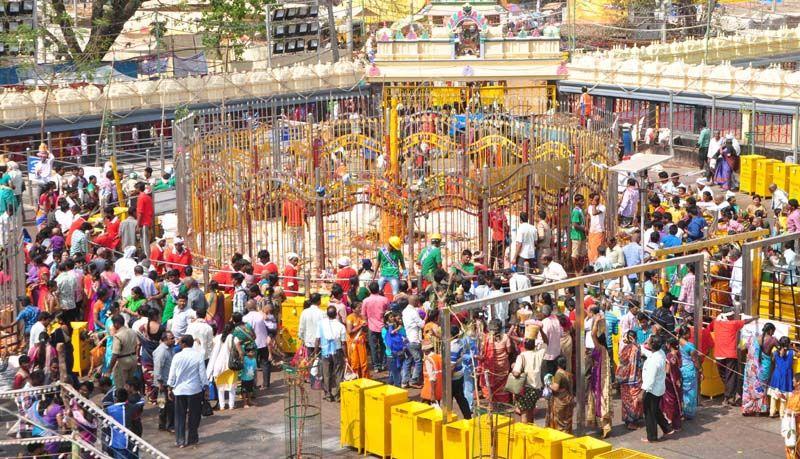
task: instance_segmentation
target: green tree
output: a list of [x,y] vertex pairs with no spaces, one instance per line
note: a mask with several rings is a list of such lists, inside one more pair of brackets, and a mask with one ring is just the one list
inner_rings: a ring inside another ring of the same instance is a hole
[[203,11],[200,24],[205,33],[203,37],[203,43],[207,48],[214,49],[217,53],[219,58],[224,60],[227,66],[229,50],[235,60],[241,59],[248,41],[257,33],[262,33],[265,26],[265,12],[267,5],[273,4],[275,0],[209,0],[208,7]]

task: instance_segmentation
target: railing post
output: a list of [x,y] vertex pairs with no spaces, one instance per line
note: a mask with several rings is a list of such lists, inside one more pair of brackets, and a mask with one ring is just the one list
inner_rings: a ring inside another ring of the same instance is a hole
[[[160,170],[163,172],[165,168],[165,152],[164,137],[162,132],[159,137],[160,160]],[[174,136],[173,134],[173,138],[174,140]]]
[[[325,247],[324,220],[323,209],[323,201],[324,195],[320,195],[320,193],[316,193],[315,198],[315,238],[316,244],[317,266],[321,274],[325,268],[325,258],[326,260]],[[321,180],[319,167],[318,166],[314,169],[316,186],[321,190]]]
[[442,380],[443,388],[442,393],[443,397],[442,404],[444,419],[448,419],[449,413],[452,412],[452,374],[450,350],[451,332],[451,320],[449,307],[445,307],[440,310],[441,314],[442,332],[441,350],[442,362]]
[[207,290],[210,283],[210,263],[208,258],[205,258],[203,268],[203,278],[204,288]]
[[150,150],[148,147],[145,151],[146,167],[151,167],[150,156]]
[[585,311],[583,305],[584,285],[580,284],[575,287],[576,316],[575,329],[576,344],[574,348],[576,352],[576,356],[575,360],[576,366],[574,374],[576,381],[576,397],[577,403],[576,424],[576,435],[582,435],[585,423],[585,394],[585,378],[584,380],[585,354],[584,329]]

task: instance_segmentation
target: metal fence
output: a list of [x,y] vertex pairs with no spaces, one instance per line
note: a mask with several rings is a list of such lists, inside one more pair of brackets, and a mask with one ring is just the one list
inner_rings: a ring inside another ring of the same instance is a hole
[[572,194],[604,190],[606,174],[594,165],[606,163],[610,141],[608,116],[598,111],[590,130],[579,128],[577,118],[565,113],[538,114],[529,109],[524,116],[514,114],[521,106],[534,107],[528,95],[521,99],[503,93],[498,104],[482,93],[479,105],[452,105],[449,112],[440,110],[442,105],[424,106],[438,96],[417,87],[407,93],[380,97],[373,93],[335,100],[316,99],[298,105],[293,115],[268,107],[237,107],[227,111],[200,112],[176,123],[179,227],[197,252],[216,261],[217,266],[236,249],[252,256],[261,248],[269,249],[276,261],[289,251],[325,270],[340,256],[356,259],[372,257],[391,234],[405,237],[407,259],[413,260],[433,232],[444,235],[446,257],[453,262],[465,248],[491,254],[488,215],[492,210],[502,209],[511,216],[512,229],[520,212],[545,210],[556,237],[553,250],[559,254]]
[[18,296],[25,294],[25,256],[23,244],[23,227],[19,214],[10,215],[6,214],[0,217],[0,348],[13,349],[19,342],[21,327],[11,325],[19,310]]

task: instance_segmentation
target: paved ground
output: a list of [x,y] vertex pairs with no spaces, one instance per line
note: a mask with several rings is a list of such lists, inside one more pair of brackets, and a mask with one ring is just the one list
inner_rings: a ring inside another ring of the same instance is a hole
[[[628,431],[621,422],[618,399],[614,401],[614,429],[608,441],[616,447],[625,447],[666,458],[692,458],[715,459],[748,458],[775,458],[783,456],[783,443],[779,433],[780,425],[777,419],[743,417],[737,409],[722,407],[718,400],[705,399],[696,419],[685,423],[682,431],[669,440],[652,444],[642,444],[643,430]],[[276,382],[269,391],[261,392],[256,407],[220,412],[202,420],[200,432],[200,446],[186,450],[175,448],[173,434],[155,431],[157,409],[151,405],[147,407],[144,438],[172,458],[220,457],[226,456],[238,459],[284,457],[283,387],[279,373],[275,373]],[[354,458],[359,456],[355,451],[339,448],[339,404],[323,402],[322,415],[322,431],[319,443],[325,458]],[[537,415],[536,424],[543,425],[544,405],[541,401]]]

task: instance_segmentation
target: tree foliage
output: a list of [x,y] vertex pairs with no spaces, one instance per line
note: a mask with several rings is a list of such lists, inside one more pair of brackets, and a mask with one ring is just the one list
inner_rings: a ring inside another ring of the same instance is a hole
[[243,54],[247,43],[255,34],[264,32],[265,26],[265,12],[267,5],[273,4],[275,0],[210,0],[207,8],[203,11],[200,25],[204,31],[203,44],[208,48],[216,50],[222,58],[223,49],[232,51],[235,60],[240,60]]

